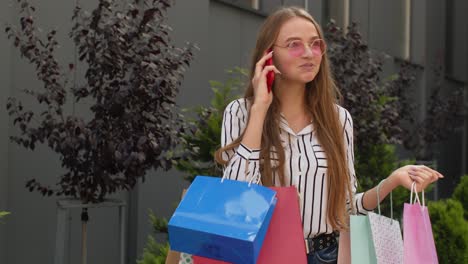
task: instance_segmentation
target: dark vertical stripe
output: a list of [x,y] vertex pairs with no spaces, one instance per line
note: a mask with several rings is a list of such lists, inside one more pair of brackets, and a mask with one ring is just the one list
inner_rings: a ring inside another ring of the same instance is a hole
[[290,153],[290,163],[289,161],[290,169],[290,185],[288,186],[292,186],[293,185],[292,183],[293,173],[292,164],[293,164],[292,162],[293,154],[291,140],[291,135],[287,134],[288,136],[289,145]]
[[[306,156],[307,166],[306,173],[305,171],[304,178],[304,193],[307,193],[307,183],[310,166],[310,162],[308,153],[308,149],[306,146],[305,139],[305,135],[302,135],[302,139],[304,152]],[[299,181],[299,189],[301,189],[301,185],[302,181]]]
[[[325,226],[325,233],[328,233],[329,226],[328,223],[328,207],[326,213]],[[330,197],[331,193],[330,190],[330,186],[328,183],[327,188],[328,191],[327,196],[327,201],[330,201]],[[330,229],[331,230],[332,230],[331,226]],[[328,202],[327,205],[328,206]]]
[[273,179],[273,186],[276,186],[276,171],[273,171],[272,175]]
[[345,131],[346,125],[348,121],[348,117],[347,110],[346,112],[343,108],[344,115],[345,114],[344,118],[343,131]]
[[298,165],[299,175],[303,174],[302,173],[301,166],[301,160],[302,156],[299,156],[298,161]]
[[325,177],[325,173],[322,173],[322,182],[320,198],[320,212],[319,210],[320,214],[319,217],[317,233],[321,232],[320,231],[322,218],[322,209],[323,195],[324,183]]
[[348,151],[349,151],[350,145],[350,139],[347,131],[345,129],[345,134],[347,142]]
[[229,111],[230,117],[230,134],[231,138],[230,142],[231,142],[234,140],[233,133],[232,135],[233,131],[232,125],[233,121],[233,118],[232,109],[234,105],[235,104],[232,104]]
[[257,175],[256,168],[257,167],[256,162],[252,162],[254,163],[254,167],[252,173],[253,176]]
[[241,133],[241,129],[240,124],[241,124],[241,120],[238,116],[238,133],[236,139],[240,137]]
[[240,136],[241,132],[241,118],[239,116],[239,112],[241,108],[241,106],[239,102],[239,100],[234,101],[238,104],[238,107],[236,111],[236,115],[238,122],[237,130],[237,135],[236,139]]
[[252,177],[258,177],[261,175],[258,175],[257,170],[257,162],[253,162],[254,164],[254,166],[252,172]]
[[240,170],[242,163],[242,161],[244,161],[241,157],[237,171],[236,178],[234,179],[238,180]]
[[228,140],[227,136],[227,132],[228,128],[227,125],[227,121],[226,117],[227,115],[227,111],[225,111],[224,114],[223,119],[224,135],[224,142],[222,142],[222,144],[223,148],[226,144],[227,146],[227,140]]
[[299,141],[299,138],[296,137],[296,142],[299,153],[298,164],[297,166],[299,175],[298,178],[299,178],[298,181],[298,185],[301,181],[302,177],[302,170],[301,166],[302,156],[301,152],[302,153]]
[[232,176],[233,169],[235,164],[236,164],[237,160],[234,160],[230,167],[231,169],[229,175],[229,177],[227,178],[232,179],[231,175]]
[[[240,99],[239,100],[239,106],[241,107],[239,107],[242,114],[242,118],[244,125],[245,123],[245,118],[247,114],[248,116],[248,110],[246,104],[246,99]],[[240,102],[242,101],[240,100],[243,100],[243,108]]]
[[302,174],[301,165],[301,157],[302,159],[301,155],[298,160],[298,166],[299,170],[298,174],[299,174],[298,178],[299,178],[297,183],[298,185],[298,189],[299,193],[301,191],[300,189],[300,185],[302,178],[303,172]]
[[302,139],[304,152],[306,157],[307,165],[306,174],[304,175],[308,175],[308,173],[310,166],[309,156],[308,152],[308,148],[306,146],[305,139],[305,135],[302,135]]

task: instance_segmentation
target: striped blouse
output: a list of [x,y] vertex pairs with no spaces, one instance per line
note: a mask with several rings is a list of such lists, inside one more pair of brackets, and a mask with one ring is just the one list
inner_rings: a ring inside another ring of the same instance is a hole
[[[304,237],[314,237],[321,234],[334,232],[327,220],[326,215],[328,190],[327,185],[327,160],[323,149],[318,141],[312,122],[298,133],[294,132],[289,126],[285,118],[281,114],[280,127],[280,136],[285,153],[285,181],[287,186],[296,186],[300,196],[300,206]],[[250,149],[242,144],[237,148],[223,153],[223,158],[229,161],[224,170],[224,177],[231,179],[245,181],[259,177],[260,149]],[[239,137],[246,127],[250,106],[250,102],[244,98],[232,101],[224,111],[221,140],[222,147]],[[357,182],[354,168],[353,127],[352,119],[348,111],[341,106],[337,106],[341,123],[343,124],[343,135],[345,139],[346,151],[351,180],[355,211],[350,214],[367,214],[368,210],[363,207],[362,201],[363,193],[356,194]],[[274,173],[273,182],[276,187],[280,185],[278,175]],[[273,168],[278,160],[273,148],[272,157]],[[348,198],[348,210],[350,208]]]

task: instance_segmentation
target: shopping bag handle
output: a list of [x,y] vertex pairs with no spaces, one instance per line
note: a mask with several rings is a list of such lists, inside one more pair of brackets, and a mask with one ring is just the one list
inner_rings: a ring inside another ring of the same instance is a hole
[[[248,186],[250,187],[251,184],[254,183],[258,185],[260,181],[261,176],[260,178],[259,174],[260,175],[259,173],[258,176],[254,177],[251,177],[250,181],[249,179],[249,183]],[[255,182],[254,180],[255,178]]]
[[[255,177],[252,176],[248,182],[248,186],[250,187],[252,183],[254,183],[258,185],[260,181],[261,177],[260,178],[260,174],[259,174]],[[224,181],[227,177],[226,178],[227,172],[226,174],[227,170],[223,175],[223,177],[221,179],[221,183],[225,182]]]
[[[414,204],[417,200],[420,206],[421,204],[416,188],[416,183],[414,180],[411,186],[410,203],[410,204]],[[422,191],[422,205],[424,208],[425,204],[424,190],[424,188]],[[415,193],[415,198],[413,202],[413,189]]]
[[[378,210],[378,214],[381,215],[380,202],[380,190],[382,183],[387,179],[384,179],[378,184],[377,189],[377,198]],[[390,198],[391,214],[390,218],[393,219],[393,201],[392,190],[390,193]]]

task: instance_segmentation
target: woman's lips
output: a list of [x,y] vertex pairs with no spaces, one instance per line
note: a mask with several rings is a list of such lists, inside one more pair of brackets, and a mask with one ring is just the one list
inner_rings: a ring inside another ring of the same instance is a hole
[[312,71],[314,69],[315,65],[311,63],[308,63],[301,65],[300,68],[307,71]]

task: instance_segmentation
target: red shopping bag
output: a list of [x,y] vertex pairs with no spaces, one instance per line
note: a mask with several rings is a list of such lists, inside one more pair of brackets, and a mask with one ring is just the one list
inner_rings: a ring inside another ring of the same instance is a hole
[[[270,187],[276,191],[277,203],[261,249],[260,254],[257,260],[257,264],[283,264],[287,263],[302,264],[307,264],[306,250],[299,207],[297,189],[294,187]],[[193,256],[194,264],[228,264],[225,262],[195,256]]]
[[[424,195],[424,191],[422,191],[423,204],[421,205],[414,182],[411,189],[410,204],[406,203],[404,205],[403,221],[404,247],[404,263],[407,264],[419,263],[430,264],[438,264],[438,259],[433,236],[432,229],[427,207],[425,206]],[[413,192],[413,188],[416,194],[416,202],[412,199]]]
[[286,263],[303,264],[307,264],[307,259],[305,243],[299,206],[298,197],[298,193],[296,187],[270,187],[277,192],[277,204],[272,217],[257,263],[264,264],[282,264]]
[[218,260],[211,259],[198,256],[192,256],[193,263],[196,264],[230,264],[230,263]]

